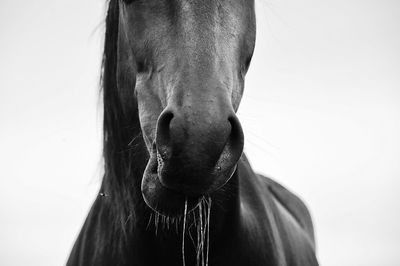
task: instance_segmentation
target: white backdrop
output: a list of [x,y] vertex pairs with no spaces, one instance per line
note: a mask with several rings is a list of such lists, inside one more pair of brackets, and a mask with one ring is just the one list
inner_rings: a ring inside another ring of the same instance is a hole
[[[256,51],[247,77],[245,93],[239,113],[245,132],[247,153],[255,169],[276,179],[301,196],[311,209],[314,219],[318,243],[318,256],[322,266],[400,266],[400,198],[398,194],[400,169],[400,2],[395,0],[303,0],[259,0],[257,4],[258,32]],[[98,85],[105,4],[102,0],[48,0],[26,1],[0,0],[0,265],[63,265],[97,191],[101,175],[101,110],[99,102]]]

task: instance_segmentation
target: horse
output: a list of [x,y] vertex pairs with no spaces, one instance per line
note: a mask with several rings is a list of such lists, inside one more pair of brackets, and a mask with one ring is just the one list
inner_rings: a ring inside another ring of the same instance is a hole
[[104,173],[99,193],[92,206],[67,261],[67,266],[88,265],[184,265],[311,266],[318,265],[312,219],[306,206],[298,197],[275,181],[254,172],[243,152],[244,138],[242,127],[236,115],[243,93],[245,76],[249,67],[255,45],[256,25],[254,0],[109,0],[105,24],[105,34],[101,81],[104,108],[103,141]]

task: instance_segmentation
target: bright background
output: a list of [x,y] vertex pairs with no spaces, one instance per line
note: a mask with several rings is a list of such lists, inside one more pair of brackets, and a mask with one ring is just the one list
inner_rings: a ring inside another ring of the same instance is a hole
[[[396,266],[400,265],[400,137],[400,0],[258,0],[258,41],[253,61],[247,79],[247,86],[239,114],[246,134],[246,151],[255,169],[278,180],[303,198],[312,211],[318,240],[318,256],[322,266]],[[63,265],[97,191],[101,177],[101,110],[98,89],[105,3],[101,0],[52,0],[22,1],[0,0],[0,265]]]

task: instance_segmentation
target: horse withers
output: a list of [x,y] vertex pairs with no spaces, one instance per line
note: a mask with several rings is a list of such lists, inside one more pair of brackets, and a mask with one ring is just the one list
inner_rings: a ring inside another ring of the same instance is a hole
[[102,79],[104,107],[104,157],[105,171],[100,192],[92,207],[70,255],[67,265],[245,265],[249,266],[270,265],[318,265],[315,253],[315,244],[312,222],[307,208],[296,196],[272,180],[254,173],[242,152],[244,141],[242,129],[236,114],[243,93],[244,79],[252,57],[255,41],[255,15],[254,0],[110,0],[107,14]]

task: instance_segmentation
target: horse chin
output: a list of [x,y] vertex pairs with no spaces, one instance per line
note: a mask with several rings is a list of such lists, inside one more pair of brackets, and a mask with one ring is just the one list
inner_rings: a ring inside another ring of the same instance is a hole
[[168,188],[162,185],[158,178],[157,167],[157,160],[155,156],[151,156],[148,163],[144,173],[141,185],[141,189],[144,200],[149,207],[154,211],[162,215],[173,217],[179,216],[183,215],[185,207],[185,200],[187,200],[187,210],[188,212],[196,208],[196,207],[200,201],[200,197],[189,197],[183,194]]
[[157,213],[165,216],[174,217],[182,216],[184,214],[185,206],[185,202],[187,199],[187,213],[188,213],[195,209],[200,203],[203,197],[217,190],[225,185],[236,170],[236,165],[229,175],[224,181],[219,183],[217,187],[213,186],[205,193],[195,195],[193,194],[188,195],[182,192],[168,188],[161,183],[158,177],[156,156],[151,156],[144,172],[141,185],[141,189],[144,201],[151,209]]

